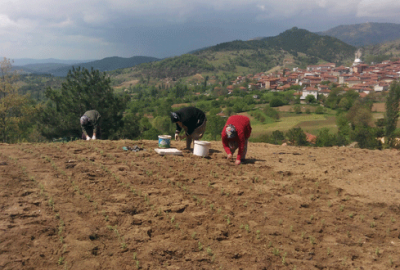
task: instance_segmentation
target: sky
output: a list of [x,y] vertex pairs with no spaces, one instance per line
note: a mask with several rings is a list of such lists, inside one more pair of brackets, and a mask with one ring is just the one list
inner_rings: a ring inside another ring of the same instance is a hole
[[66,60],[71,59],[102,59],[106,57],[117,56],[123,57],[146,56],[161,58],[179,55],[201,48],[235,40],[247,40],[258,37],[275,36],[294,26],[314,32],[323,31],[341,25],[374,22],[400,23],[400,0],[394,0],[223,0],[61,0],[0,0],[0,55],[12,59],[28,58],[39,59],[53,58]]

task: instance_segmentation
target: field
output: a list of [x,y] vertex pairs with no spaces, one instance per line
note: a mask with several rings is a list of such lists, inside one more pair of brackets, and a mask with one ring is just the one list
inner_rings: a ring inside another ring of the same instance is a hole
[[[157,147],[157,141],[76,141],[67,143],[0,145],[0,269],[298,269],[392,269],[400,267],[400,209],[399,152],[395,150],[373,151],[343,147],[321,148],[279,146],[250,142],[247,162],[238,166],[227,160],[220,142],[212,142],[210,158],[195,157],[187,150],[183,156],[158,156],[153,149]],[[121,147],[135,145],[145,149],[139,152],[123,151]],[[182,149],[185,143],[172,141],[172,146]]]

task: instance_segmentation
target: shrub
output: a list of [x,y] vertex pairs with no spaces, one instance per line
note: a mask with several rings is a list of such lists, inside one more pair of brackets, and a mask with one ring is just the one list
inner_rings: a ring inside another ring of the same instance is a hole
[[328,128],[324,128],[320,130],[317,136],[316,142],[316,146],[321,147],[330,147],[337,144],[337,138],[334,134],[330,134]]
[[264,113],[269,117],[275,120],[279,120],[280,117],[279,112],[271,107],[266,106],[264,110]]
[[289,141],[294,145],[300,146],[307,145],[308,145],[307,139],[305,134],[301,128],[299,127],[297,128],[293,128],[288,131],[286,135],[287,136]]
[[274,97],[270,102],[270,107],[276,107],[283,106],[285,104],[283,100],[277,97]]
[[324,108],[322,106],[318,106],[315,110],[315,113],[318,114],[323,114],[324,112]]
[[297,104],[293,107],[295,113],[297,114],[301,114],[302,112],[301,105]]

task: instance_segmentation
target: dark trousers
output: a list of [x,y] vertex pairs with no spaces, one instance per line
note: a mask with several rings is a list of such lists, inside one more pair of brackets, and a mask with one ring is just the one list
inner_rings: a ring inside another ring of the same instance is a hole
[[[101,129],[99,125],[97,128],[96,135],[96,139],[101,139]],[[91,139],[93,135],[93,129],[87,129],[87,130],[88,135]],[[83,132],[82,134],[82,139],[85,140],[86,140],[86,136]]]

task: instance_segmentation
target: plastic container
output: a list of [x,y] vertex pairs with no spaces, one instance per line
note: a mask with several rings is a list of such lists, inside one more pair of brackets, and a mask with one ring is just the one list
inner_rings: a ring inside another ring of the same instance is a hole
[[170,146],[171,136],[169,135],[159,135],[158,138],[159,138],[158,143],[158,147],[161,148],[170,148]]
[[204,141],[194,140],[194,145],[193,154],[197,156],[206,157],[209,155],[209,150],[211,146],[211,143],[206,141]]

